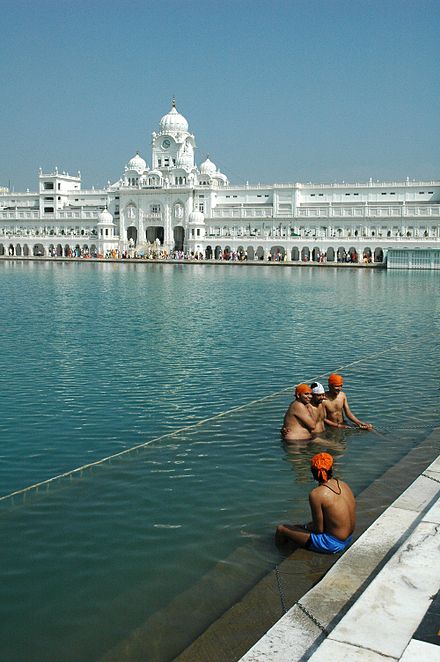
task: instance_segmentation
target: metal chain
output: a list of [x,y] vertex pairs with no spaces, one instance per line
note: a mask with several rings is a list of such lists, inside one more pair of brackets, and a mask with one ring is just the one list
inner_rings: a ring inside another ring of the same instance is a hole
[[298,601],[296,604],[302,610],[304,614],[308,616],[317,627],[327,636],[329,635],[329,631],[307,610],[307,608]]
[[282,610],[285,615],[287,611],[285,600],[285,596],[281,585],[280,573],[279,575],[278,565],[276,565],[275,568],[275,572],[278,590],[280,598]]
[[[277,564],[275,567],[275,572],[278,590],[280,598],[282,609],[284,614],[286,614],[287,610],[284,592],[282,588],[280,573]],[[309,612],[307,608],[298,601],[296,604],[303,612],[307,616],[308,616],[315,625],[327,636],[329,635],[329,631]]]
[[421,474],[421,475],[429,479],[438,483],[440,483],[440,480],[424,473]]

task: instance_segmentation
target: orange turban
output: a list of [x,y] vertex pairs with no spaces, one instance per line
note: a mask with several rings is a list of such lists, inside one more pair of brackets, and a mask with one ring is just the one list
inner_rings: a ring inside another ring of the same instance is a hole
[[302,395],[307,393],[312,394],[312,390],[308,384],[303,383],[298,385],[297,385],[295,389],[295,395],[298,396]]
[[328,382],[329,386],[342,386],[343,384],[343,379],[341,375],[334,373],[333,373],[328,377]]
[[323,481],[327,481],[327,474],[333,466],[333,457],[329,454],[325,452],[317,454],[311,459],[311,467],[316,471],[318,480]]

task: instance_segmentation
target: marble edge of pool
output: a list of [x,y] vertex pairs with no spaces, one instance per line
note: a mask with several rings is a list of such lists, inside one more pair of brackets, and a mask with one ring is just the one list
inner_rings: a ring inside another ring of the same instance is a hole
[[282,561],[235,604],[213,623],[187,648],[175,658],[176,662],[191,662],[195,660],[215,662],[251,662],[295,660],[306,659],[315,651],[386,564],[402,543],[414,530],[426,510],[439,495],[440,483],[426,476],[440,476],[440,428],[439,427],[357,496],[358,520],[354,544],[341,556],[329,557],[298,550]]

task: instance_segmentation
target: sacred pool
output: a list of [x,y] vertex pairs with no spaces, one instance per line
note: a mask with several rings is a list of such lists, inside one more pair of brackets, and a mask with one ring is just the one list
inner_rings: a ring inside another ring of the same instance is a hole
[[352,411],[376,426],[375,432],[345,431],[331,440],[338,473],[358,494],[439,426],[439,272],[325,268],[279,268],[274,265],[231,268],[227,265],[19,262],[1,261],[2,303],[0,346],[2,394],[0,402],[1,476],[0,524],[2,539],[0,594],[3,660],[18,661],[73,662],[147,659],[138,652],[149,650],[149,662],[165,662],[175,657],[279,562],[280,554],[272,539],[277,522],[306,520],[309,516],[307,495],[312,486],[308,459],[322,447],[284,448],[278,431],[297,382],[325,379],[333,370],[342,372]]

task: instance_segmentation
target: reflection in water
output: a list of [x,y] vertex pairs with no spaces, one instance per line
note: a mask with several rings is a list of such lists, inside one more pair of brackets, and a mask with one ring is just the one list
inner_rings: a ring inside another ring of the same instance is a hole
[[338,458],[342,458],[347,447],[346,439],[352,431],[341,430],[335,429],[328,431],[323,435],[310,441],[306,441],[296,440],[282,443],[286,455],[286,459],[290,464],[295,474],[296,480],[300,483],[309,483],[311,479],[310,462],[311,458],[317,453],[326,451],[332,454],[334,458],[336,468],[337,466]]

